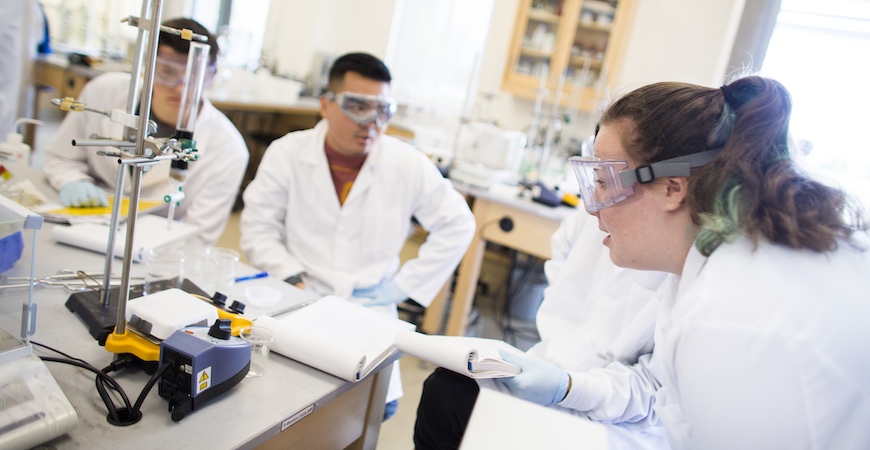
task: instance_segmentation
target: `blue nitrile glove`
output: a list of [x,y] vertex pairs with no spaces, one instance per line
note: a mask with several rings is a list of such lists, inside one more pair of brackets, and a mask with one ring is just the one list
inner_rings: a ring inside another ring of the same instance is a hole
[[381,283],[369,288],[355,289],[352,293],[352,297],[365,298],[370,298],[373,300],[363,303],[363,306],[388,305],[401,302],[408,299],[408,295],[403,292],[391,279],[384,279]]
[[530,357],[517,355],[499,349],[500,356],[507,362],[517,365],[523,372],[513,377],[496,379],[501,383],[505,384],[513,394],[522,399],[546,406],[563,400],[567,394],[569,382],[569,377],[568,373],[560,369],[555,365],[547,361]]
[[105,192],[90,182],[86,181],[73,181],[63,185],[59,193],[60,201],[64,206],[73,207],[87,207],[108,206],[108,201]]
[[10,235],[0,239],[0,272],[4,272],[12,268],[17,261],[22,257],[24,246],[22,232],[18,231]]

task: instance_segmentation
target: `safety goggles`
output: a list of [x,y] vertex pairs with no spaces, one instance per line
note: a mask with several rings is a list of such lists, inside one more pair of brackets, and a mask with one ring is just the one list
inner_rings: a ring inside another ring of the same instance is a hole
[[716,149],[678,157],[629,169],[628,161],[612,160],[603,160],[593,157],[573,157],[569,158],[579,183],[581,198],[588,213],[594,213],[624,201],[636,194],[636,184],[648,184],[659,178],[675,176],[689,176],[692,168],[703,166],[715,157],[720,149]]
[[358,124],[365,125],[375,122],[379,127],[384,125],[391,119],[397,108],[395,100],[381,96],[360,94],[351,92],[342,92],[337,94],[328,90],[324,95],[327,100],[336,102],[345,115]]
[[[154,82],[166,87],[173,88],[183,84],[187,65],[186,62],[180,62],[158,56],[156,59],[154,75]],[[216,67],[210,63],[206,69],[205,87],[209,86],[213,76],[216,72]]]

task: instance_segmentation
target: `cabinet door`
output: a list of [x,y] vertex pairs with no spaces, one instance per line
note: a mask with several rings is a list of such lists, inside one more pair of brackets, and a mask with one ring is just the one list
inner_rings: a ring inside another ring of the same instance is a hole
[[[535,98],[538,89],[542,87],[542,81],[548,85],[559,64],[564,65],[560,60],[560,49],[564,54],[564,38],[560,39],[560,33],[564,35],[567,29],[563,24],[563,14],[569,13],[563,0],[522,0],[519,6],[513,37],[502,83],[502,89],[525,98]],[[568,0],[568,3],[576,3],[578,0]]]
[[578,19],[575,25],[566,70],[567,75],[566,92],[562,99],[564,105],[567,96],[570,102],[575,99],[581,110],[590,110],[595,107],[605,88],[612,85],[617,80],[623,57],[625,43],[627,39],[627,28],[633,19],[634,4],[632,0],[605,1],[585,0],[581,3]]
[[559,100],[562,105],[574,107],[587,111],[593,108],[604,88],[615,79],[619,71],[627,29],[633,18],[634,0],[523,0],[518,11],[514,37],[502,83],[502,89],[524,98],[535,99],[543,82],[549,93],[548,99],[553,99],[553,93],[558,87],[564,75],[563,86]]

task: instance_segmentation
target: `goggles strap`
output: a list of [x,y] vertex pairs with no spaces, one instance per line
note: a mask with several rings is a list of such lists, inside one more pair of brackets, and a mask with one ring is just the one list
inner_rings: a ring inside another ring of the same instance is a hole
[[636,183],[643,184],[650,183],[657,178],[673,176],[689,176],[691,168],[703,166],[712,160],[721,149],[717,149],[686,155],[654,163],[642,165],[632,170],[626,170],[619,173],[620,181],[623,186],[629,186]]

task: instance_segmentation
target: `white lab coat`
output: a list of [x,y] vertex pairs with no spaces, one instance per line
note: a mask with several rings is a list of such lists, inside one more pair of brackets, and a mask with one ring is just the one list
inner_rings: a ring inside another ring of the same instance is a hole
[[[585,393],[586,407],[599,409],[614,395],[610,378],[629,378],[636,387],[653,383],[660,386],[653,399],[644,394],[632,396],[622,415],[614,408],[609,411],[613,421],[638,418],[642,411],[663,424],[673,449],[786,449],[870,448],[870,340],[870,329],[865,322],[870,313],[870,252],[861,252],[842,242],[836,252],[823,254],[790,249],[761,240],[756,250],[748,239],[742,236],[733,243],[724,243],[707,259],[693,247],[689,253],[678,286],[671,286],[664,297],[656,329],[654,354],[641,371],[630,372],[614,365],[579,376],[572,374],[573,388]],[[863,233],[864,247],[869,241]]]
[[750,240],[740,237],[735,243],[722,245],[707,259],[693,248],[684,266],[678,295],[665,301],[656,336],[656,356],[662,372],[662,387],[656,397],[655,410],[664,424],[674,449],[847,449],[870,448],[870,325],[870,252],[860,252],[842,242],[836,252],[824,254],[790,249],[762,241],[754,252]]
[[[324,141],[328,124],[324,119],[313,129],[291,133],[273,142],[266,151],[255,178],[244,192],[245,207],[241,216],[242,248],[252,264],[281,279],[304,271],[304,283],[318,292],[349,299],[354,289],[377,285],[383,278],[391,278],[401,290],[422,305],[428,306],[461,260],[474,233],[474,220],[465,200],[422,152],[390,136],[382,136],[372,148],[343,206],[339,204],[325,154]],[[417,257],[405,262],[399,270],[399,254],[410,232],[413,216],[429,234]]]
[[619,268],[611,262],[608,248],[601,243],[606,234],[598,229],[597,220],[582,210],[565,219],[551,239],[552,257],[544,266],[548,282],[543,301],[536,316],[536,323],[541,341],[528,351],[530,355],[557,362],[567,370],[582,371],[617,361],[630,364],[635,362],[640,356],[651,352],[653,347],[653,334],[660,304],[653,295],[668,275],[661,272],[641,271]]
[[[655,325],[660,307],[660,299],[655,292],[668,279],[675,278],[661,272],[650,272],[619,268],[611,262],[608,248],[601,243],[606,234],[599,230],[597,220],[582,210],[565,219],[551,239],[552,256],[544,266],[549,285],[544,292],[544,300],[537,313],[536,322],[541,341],[526,352],[531,356],[549,361],[572,374],[606,366],[610,364],[622,366],[625,371],[632,373],[631,365],[643,366],[637,360],[652,351]],[[663,429],[654,423],[643,422],[636,424],[608,425],[611,448],[639,448],[662,449],[669,448]],[[598,418],[587,414],[585,407],[572,401],[581,392],[572,387],[572,396],[551,407],[582,416]],[[614,380],[625,397],[632,395],[629,377]],[[481,386],[506,391],[504,384],[483,380]],[[646,398],[652,398],[656,386],[649,384],[644,387]]]
[[[440,173],[437,168],[422,152],[390,136],[381,136],[369,153],[343,205],[339,203],[327,162],[324,145],[328,122],[324,119],[312,129],[291,133],[273,142],[266,151],[255,178],[246,188],[240,223],[242,248],[251,264],[281,279],[301,272],[306,286],[324,295],[330,294],[350,300],[353,289],[375,286],[385,278],[391,278],[400,289],[420,304],[428,306],[456,267],[466,251],[475,229],[473,216],[464,199]],[[430,233],[415,258],[407,261],[400,267],[399,254],[410,232],[412,216]],[[388,401],[402,395],[399,376],[394,376]],[[396,316],[396,305],[375,308],[386,314]]]
[[[175,218],[200,227],[199,238],[204,245],[213,245],[222,234],[238,192],[249,158],[249,154],[243,138],[230,121],[205,98],[194,127],[194,137],[200,159],[190,163],[187,179],[183,187],[185,197],[175,211]],[[52,143],[47,149],[44,171],[48,182],[58,191],[67,182],[82,180],[95,182],[98,186],[114,190],[119,166],[116,158],[96,155],[97,150],[112,150],[112,147],[80,147],[70,145],[73,139],[88,139],[92,133],[120,140],[123,127],[100,114],[89,112],[68,112]],[[107,73],[93,79],[84,88],[78,100],[98,110],[125,110],[129,85],[129,74]],[[164,161],[146,172],[142,178],[140,195],[144,198],[161,198],[172,190],[168,180],[170,161]],[[130,177],[126,176],[125,193],[130,191]]]
[[15,120],[22,117],[33,117],[33,104],[34,88],[32,84],[33,63],[39,41],[43,34],[43,19],[37,0],[2,0],[0,4],[0,53],[3,59],[0,69],[0,141],[5,141],[7,133],[23,131],[14,129]]

